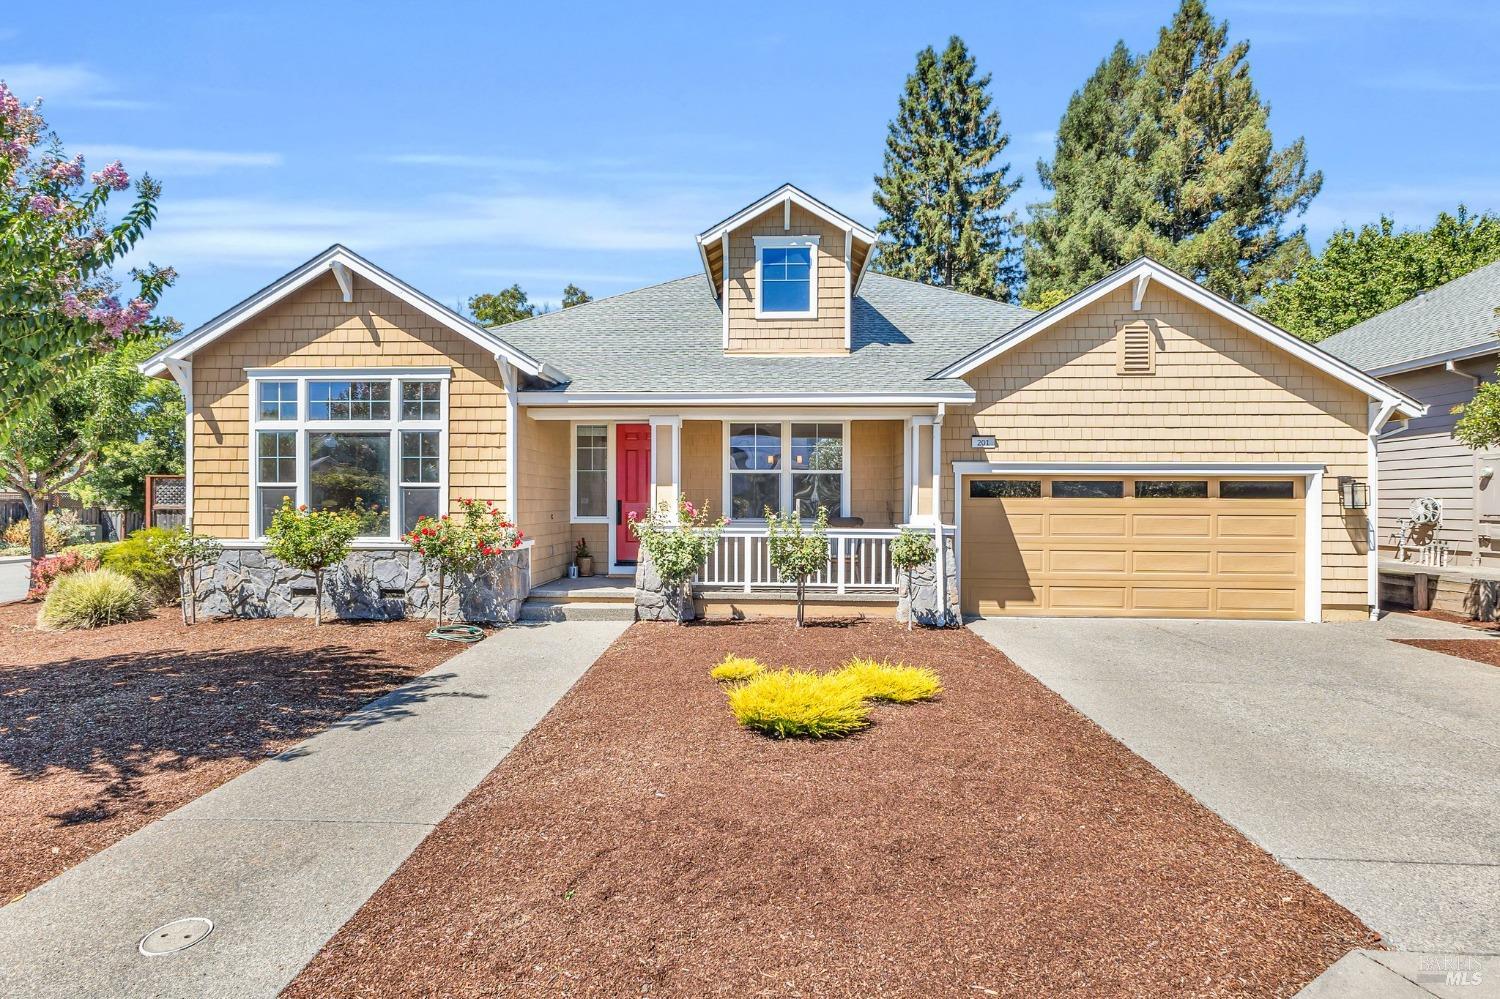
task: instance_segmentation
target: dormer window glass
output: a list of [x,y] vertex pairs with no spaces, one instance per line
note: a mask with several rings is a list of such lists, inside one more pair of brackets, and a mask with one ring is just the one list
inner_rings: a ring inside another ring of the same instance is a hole
[[817,314],[817,237],[760,237],[755,238],[757,257],[757,279],[756,312],[758,318],[814,318]]

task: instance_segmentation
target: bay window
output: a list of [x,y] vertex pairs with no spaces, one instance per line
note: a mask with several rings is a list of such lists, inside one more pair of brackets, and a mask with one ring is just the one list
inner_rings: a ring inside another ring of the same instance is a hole
[[447,369],[395,371],[367,370],[348,372],[311,370],[292,372],[270,369],[249,372],[252,390],[251,537],[262,537],[283,500],[315,510],[350,511],[358,516],[360,539],[396,542],[421,516],[437,516],[446,508]]
[[831,518],[847,514],[848,474],[846,457],[847,425],[841,422],[734,422],[726,424],[727,467],[725,508],[732,519],[761,519],[767,507],[778,513],[794,510],[800,518],[815,518],[819,506],[826,508]]

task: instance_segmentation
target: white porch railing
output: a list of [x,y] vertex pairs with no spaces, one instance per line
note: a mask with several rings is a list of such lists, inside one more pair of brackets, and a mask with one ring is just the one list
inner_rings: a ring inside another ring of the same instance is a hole
[[[807,589],[843,593],[897,593],[898,574],[890,562],[890,545],[900,531],[895,528],[840,529],[827,530],[830,553],[829,560],[822,570],[807,580]],[[724,530],[713,553],[693,580],[696,586],[721,590],[736,589],[748,593],[761,589],[791,589],[795,581],[783,581],[769,562],[768,533],[764,527],[732,527]],[[951,535],[953,528],[947,527],[944,532]]]

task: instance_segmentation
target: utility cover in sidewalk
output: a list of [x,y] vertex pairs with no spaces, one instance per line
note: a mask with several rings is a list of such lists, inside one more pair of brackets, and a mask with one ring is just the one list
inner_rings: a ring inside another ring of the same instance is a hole
[[142,938],[139,944],[140,954],[147,956],[162,956],[178,952],[192,946],[207,936],[213,929],[213,923],[206,918],[196,917],[187,917],[166,924],[152,931]]

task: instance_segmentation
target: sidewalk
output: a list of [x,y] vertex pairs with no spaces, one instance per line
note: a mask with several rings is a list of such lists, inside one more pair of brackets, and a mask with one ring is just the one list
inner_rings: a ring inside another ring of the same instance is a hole
[[[0,995],[19,997],[274,997],[428,834],[545,714],[628,624],[575,621],[506,629],[346,718],[335,726],[158,821],[0,910]],[[141,938],[156,927],[184,917],[205,917],[214,923],[212,933],[191,948],[166,956],[146,958],[136,949]]]

